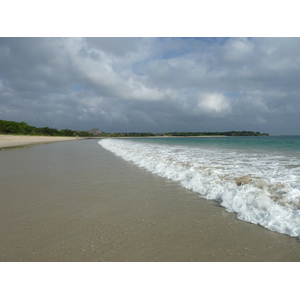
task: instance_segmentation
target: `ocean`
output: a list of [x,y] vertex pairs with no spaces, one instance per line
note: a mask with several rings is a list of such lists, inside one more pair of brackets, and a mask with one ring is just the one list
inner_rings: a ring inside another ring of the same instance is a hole
[[177,182],[183,187],[199,194],[199,196],[208,200],[215,200],[228,211],[236,213],[237,218],[244,221],[260,225],[272,231],[300,238],[300,136],[259,136],[257,137],[185,137],[104,139],[98,142],[101,146],[118,156],[150,172]]

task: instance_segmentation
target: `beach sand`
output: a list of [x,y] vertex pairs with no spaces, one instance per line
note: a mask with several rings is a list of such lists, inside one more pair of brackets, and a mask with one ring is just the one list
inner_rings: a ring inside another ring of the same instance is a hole
[[195,261],[201,262],[226,261],[300,261],[300,244],[297,239],[270,231],[262,227],[238,220],[235,214],[227,212],[214,201],[202,199],[197,194],[182,188],[176,183],[147,172],[116,156],[99,146],[96,140],[82,140],[75,143],[62,143],[44,144],[26,148],[5,149],[0,152],[0,188],[1,192],[0,207],[0,261],[59,261],[108,262]]
[[75,140],[77,138],[73,137],[61,137],[41,136],[32,136],[12,135],[0,135],[0,149],[3,148],[21,146],[33,144],[44,143],[54,142]]

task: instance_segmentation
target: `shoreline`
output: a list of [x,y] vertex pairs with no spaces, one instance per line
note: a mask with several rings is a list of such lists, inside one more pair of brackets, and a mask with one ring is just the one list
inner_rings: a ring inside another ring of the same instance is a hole
[[0,149],[15,147],[22,146],[37,144],[46,143],[58,142],[67,141],[71,141],[81,139],[83,138],[72,137],[44,136],[36,136],[16,135],[4,135],[0,134]]

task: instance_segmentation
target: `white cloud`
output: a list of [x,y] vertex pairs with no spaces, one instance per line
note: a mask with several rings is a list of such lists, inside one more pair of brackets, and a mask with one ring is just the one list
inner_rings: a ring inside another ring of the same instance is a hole
[[233,61],[239,61],[243,60],[247,57],[253,53],[254,47],[253,43],[247,39],[245,38],[234,38],[228,40],[224,47],[224,55],[226,59]]
[[229,101],[226,97],[221,94],[215,93],[210,93],[212,94],[207,94],[201,95],[197,105],[200,111],[208,114],[217,115],[223,115],[227,114],[231,112],[231,105]]

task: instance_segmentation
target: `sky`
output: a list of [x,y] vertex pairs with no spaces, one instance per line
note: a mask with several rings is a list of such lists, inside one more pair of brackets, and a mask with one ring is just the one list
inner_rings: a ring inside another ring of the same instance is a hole
[[180,131],[240,131],[247,130],[265,132],[272,134],[300,134],[299,118],[300,110],[300,38],[234,38],[191,38],[153,37],[139,38],[135,37],[75,38],[1,37],[0,42],[0,119],[26,122],[37,127],[49,127],[61,129],[86,130],[97,128],[105,132],[150,132],[154,133]]

